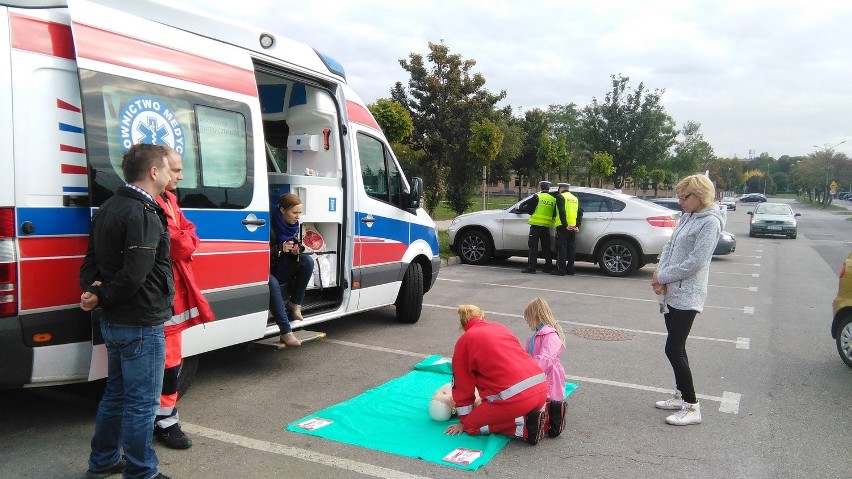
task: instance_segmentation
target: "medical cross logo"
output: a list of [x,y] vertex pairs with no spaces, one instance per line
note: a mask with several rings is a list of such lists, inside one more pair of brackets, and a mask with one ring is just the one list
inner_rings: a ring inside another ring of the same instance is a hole
[[175,112],[161,99],[150,96],[137,96],[127,101],[120,113],[119,131],[122,147],[125,152],[134,144],[143,143],[172,146],[182,157],[185,147],[184,131],[178,120]]

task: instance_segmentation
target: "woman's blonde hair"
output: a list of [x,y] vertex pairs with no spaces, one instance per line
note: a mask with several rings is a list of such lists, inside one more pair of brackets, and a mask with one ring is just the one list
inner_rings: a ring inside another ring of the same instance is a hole
[[694,195],[699,198],[701,209],[708,207],[714,202],[715,196],[715,188],[708,176],[696,174],[685,177],[677,184],[675,190],[677,195],[682,196],[689,194]]
[[557,332],[564,346],[565,344],[565,335],[563,330],[556,320],[552,311],[548,304],[544,299],[539,297],[532,300],[526,307],[524,311],[524,319],[535,319],[536,323],[541,323],[553,327]]
[[463,329],[466,324],[470,319],[475,318],[480,318],[484,319],[485,315],[484,311],[479,307],[475,305],[461,305],[458,307],[458,311],[460,326]]

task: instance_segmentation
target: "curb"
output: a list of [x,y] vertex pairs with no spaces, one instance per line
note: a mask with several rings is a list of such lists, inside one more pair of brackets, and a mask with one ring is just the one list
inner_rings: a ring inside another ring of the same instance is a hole
[[447,266],[460,264],[460,258],[457,256],[451,256],[453,257],[445,258],[441,258],[441,265],[443,266]]

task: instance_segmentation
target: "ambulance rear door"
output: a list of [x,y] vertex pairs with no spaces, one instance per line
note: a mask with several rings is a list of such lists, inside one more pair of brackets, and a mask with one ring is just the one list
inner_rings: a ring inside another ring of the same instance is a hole
[[204,36],[169,26],[168,9],[154,10],[145,18],[85,0],[68,0],[80,80],[91,204],[96,209],[122,185],[121,157],[131,146],[139,142],[170,145],[182,155],[184,178],[175,193],[187,218],[192,221],[202,242],[192,261],[196,281],[211,303],[217,320],[208,324],[185,331],[183,352],[186,356],[260,338],[264,334],[268,317],[269,218],[265,158],[262,135],[253,133],[262,126],[256,81],[250,55],[244,50],[212,39],[216,30]]

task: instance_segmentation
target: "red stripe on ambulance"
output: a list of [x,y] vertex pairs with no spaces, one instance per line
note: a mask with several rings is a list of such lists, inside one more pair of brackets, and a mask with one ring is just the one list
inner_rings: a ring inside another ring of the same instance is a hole
[[151,43],[112,32],[85,25],[75,23],[74,32],[79,57],[156,74],[222,89],[254,97],[258,95],[253,71],[194,55],[161,45]]
[[368,110],[364,106],[349,100],[346,101],[347,114],[350,121],[364,125],[375,129],[376,130],[381,130],[379,126]]
[[58,108],[78,113],[81,113],[82,110],[78,107],[66,102],[59,99],[57,99],[57,106]]
[[12,47],[16,49],[34,52],[73,60],[75,56],[71,30],[68,25],[61,24],[12,13],[10,17]]
[[82,166],[66,164],[61,164],[61,174],[87,174],[88,172],[86,167]]
[[354,267],[360,267],[397,262],[401,261],[407,249],[406,245],[400,242],[378,238],[362,237],[356,237],[354,244],[355,249],[354,260]]
[[60,144],[60,151],[66,152],[77,153],[84,153],[87,151],[83,148],[71,146],[70,145]]

